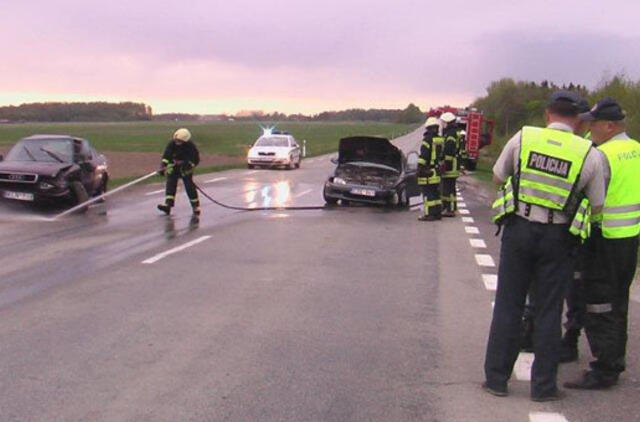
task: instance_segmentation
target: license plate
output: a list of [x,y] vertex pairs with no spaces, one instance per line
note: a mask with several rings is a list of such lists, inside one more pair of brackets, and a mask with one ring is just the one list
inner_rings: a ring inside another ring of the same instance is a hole
[[8,191],[4,191],[3,196],[7,199],[11,199],[25,201],[33,201],[35,196],[31,193],[16,192]]
[[375,190],[363,189],[353,188],[355,189],[351,189],[350,192],[352,194],[370,197],[374,197],[375,195]]

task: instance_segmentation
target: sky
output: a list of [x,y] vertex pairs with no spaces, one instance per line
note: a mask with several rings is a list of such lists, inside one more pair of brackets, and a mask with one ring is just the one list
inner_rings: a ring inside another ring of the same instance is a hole
[[0,105],[45,101],[138,101],[152,105],[154,113],[175,112],[211,114],[253,110],[312,113],[350,108],[402,108],[412,102],[424,109],[437,104],[467,105],[483,93],[490,82],[503,77],[525,80],[581,83],[592,88],[605,78],[622,72],[634,80],[640,80],[640,3],[636,0],[565,0],[513,1],[318,0],[224,0],[108,0],[0,0]]

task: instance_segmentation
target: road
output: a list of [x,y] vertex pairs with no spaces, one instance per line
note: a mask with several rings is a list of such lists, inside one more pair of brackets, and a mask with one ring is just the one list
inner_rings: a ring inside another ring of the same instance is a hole
[[[161,185],[140,186],[108,200],[105,216],[98,207],[86,215],[70,217],[55,223],[43,219],[52,212],[5,206],[0,210],[0,413],[0,421],[588,421],[640,421],[640,404],[637,400],[640,376],[637,291],[631,309],[628,369],[620,386],[608,392],[570,392],[563,402],[540,404],[530,402],[526,353],[520,357],[508,398],[491,397],[482,391],[484,350],[490,321],[499,245],[489,218],[490,193],[474,179],[465,176],[459,186],[464,215],[436,223],[417,222],[418,212],[359,206],[299,212],[236,212],[203,201],[203,215],[198,222],[191,220],[189,205],[182,191],[173,217],[159,216],[154,207],[163,198]],[[198,183],[218,200],[235,205],[322,205],[321,186],[332,167],[328,156],[304,160],[300,171],[238,170],[197,177]],[[576,377],[590,359],[585,339],[581,339],[581,362],[561,367],[560,381]],[[394,141],[406,151],[419,147],[419,131]]]

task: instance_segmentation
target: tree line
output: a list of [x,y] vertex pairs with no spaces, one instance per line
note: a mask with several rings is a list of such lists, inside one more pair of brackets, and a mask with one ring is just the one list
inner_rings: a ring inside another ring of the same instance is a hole
[[98,121],[102,122],[115,121],[128,121],[151,120],[152,116],[152,108],[144,103],[122,102],[118,103],[100,102],[73,102],[69,103],[59,102],[48,102],[46,103],[33,103],[16,106],[8,106],[0,107],[0,121],[9,122],[75,122]]
[[640,81],[634,81],[623,75],[617,75],[612,77],[603,79],[593,90],[588,90],[585,86],[573,83],[560,85],[547,81],[539,83],[528,81],[519,81],[509,78],[504,78],[493,82],[488,86],[486,95],[475,100],[472,106],[481,110],[490,118],[496,121],[496,135],[500,140],[512,135],[524,125],[544,125],[544,109],[549,95],[554,91],[560,89],[566,89],[578,92],[593,106],[600,99],[609,96],[618,100],[627,113],[627,129],[632,137],[640,135]]

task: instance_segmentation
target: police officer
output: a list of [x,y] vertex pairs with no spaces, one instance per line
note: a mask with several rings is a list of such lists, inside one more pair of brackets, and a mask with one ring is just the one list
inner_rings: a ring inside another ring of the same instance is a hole
[[590,112],[581,114],[581,119],[591,121],[591,132],[593,141],[606,158],[605,172],[606,196],[602,213],[594,214],[592,235],[585,246],[585,264],[583,271],[586,304],[585,329],[592,353],[596,360],[590,363],[590,368],[578,381],[565,383],[566,388],[587,389],[606,389],[616,384],[620,374],[625,368],[629,298],[629,289],[634,277],[637,263],[638,239],[640,232],[640,187],[637,180],[640,169],[640,144],[625,134],[625,113],[613,98],[604,98]]
[[421,187],[423,196],[423,215],[419,217],[419,221],[435,221],[441,219],[441,214],[442,204],[440,192],[440,164],[442,155],[443,139],[439,134],[440,124],[438,119],[434,117],[429,117],[425,125],[426,129],[423,138],[418,161],[418,185]]
[[182,179],[195,216],[200,215],[200,206],[197,190],[193,181],[193,170],[200,162],[199,152],[194,143],[190,141],[191,135],[188,129],[182,128],[175,131],[173,138],[166,147],[161,162],[161,166],[158,172],[162,175],[166,174],[167,178],[166,185],[166,194],[165,203],[157,206],[158,209],[168,215],[175,204],[175,198],[177,187],[178,179]]
[[460,146],[456,124],[456,116],[450,112],[445,112],[439,117],[444,124],[444,129],[443,133],[444,139],[444,171],[442,175],[442,201],[444,210],[442,214],[445,217],[454,217],[457,209],[456,190],[456,181],[460,174],[460,167],[459,152]]
[[495,181],[504,185],[501,196],[493,207],[504,210],[501,221],[504,225],[495,305],[485,358],[485,382],[482,387],[490,393],[499,396],[507,396],[507,384],[519,351],[521,322],[526,295],[530,291],[536,307],[533,340],[535,358],[532,369],[531,399],[535,401],[552,401],[561,397],[556,383],[560,344],[562,307],[567,284],[574,271],[574,253],[578,240],[571,234],[580,221],[584,221],[586,211],[582,195],[586,196],[597,213],[601,209],[604,198],[604,186],[601,156],[589,142],[573,134],[578,118],[579,95],[568,91],[557,91],[550,97],[545,113],[548,126],[544,128],[526,126],[509,140],[493,168]]
[[[583,249],[581,246],[577,258],[577,267],[572,278],[569,283],[566,298],[567,309],[566,313],[565,332],[561,342],[560,359],[560,363],[566,363],[578,360],[578,341],[581,331],[584,326],[585,305],[582,272],[584,258]],[[574,132],[575,134],[584,138],[590,141],[589,121],[581,120],[576,126]],[[583,100],[579,103],[578,108],[580,113],[586,113],[591,109],[587,100]]]

